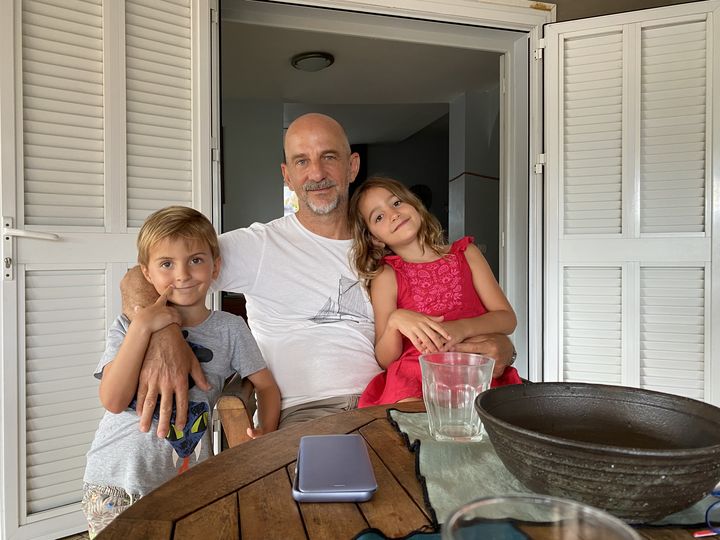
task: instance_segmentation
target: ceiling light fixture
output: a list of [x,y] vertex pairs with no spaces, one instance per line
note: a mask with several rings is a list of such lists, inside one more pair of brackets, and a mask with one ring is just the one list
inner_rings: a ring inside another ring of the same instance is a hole
[[306,52],[295,55],[291,58],[291,65],[298,70],[309,72],[316,72],[330,67],[334,62],[334,58],[332,54],[325,52]]

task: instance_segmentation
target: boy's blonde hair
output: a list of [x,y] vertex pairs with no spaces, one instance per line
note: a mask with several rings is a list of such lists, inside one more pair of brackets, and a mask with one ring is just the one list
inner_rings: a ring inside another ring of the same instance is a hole
[[203,214],[196,210],[185,206],[170,206],[156,211],[146,219],[139,232],[137,239],[138,261],[143,267],[149,264],[150,249],[160,241],[167,239],[183,239],[187,241],[200,241],[208,244],[212,258],[217,259],[220,253],[216,231],[211,223]]
[[354,243],[351,253],[351,258],[362,282],[369,288],[370,282],[380,273],[383,257],[393,252],[384,245],[378,242],[372,235],[359,209],[360,201],[364,193],[374,188],[383,188],[403,202],[412,206],[419,213],[421,220],[421,225],[417,235],[422,247],[430,249],[439,255],[447,253],[447,246],[444,240],[443,230],[437,218],[428,211],[420,200],[410,189],[400,182],[392,178],[379,176],[370,176],[354,192],[349,204],[349,221],[353,236]]

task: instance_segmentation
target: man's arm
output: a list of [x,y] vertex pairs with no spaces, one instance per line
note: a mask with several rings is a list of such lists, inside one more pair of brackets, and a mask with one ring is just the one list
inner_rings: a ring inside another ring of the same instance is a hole
[[511,365],[514,361],[514,357],[515,349],[510,339],[505,334],[487,334],[485,335],[480,335],[469,338],[463,342],[454,345],[453,351],[473,353],[489,356],[495,359],[493,377],[498,377],[504,372],[505,368]]
[[140,371],[149,340],[153,333],[171,324],[181,324],[181,318],[177,311],[166,305],[169,287],[152,306],[138,310],[135,314],[135,319],[128,329],[116,354],[112,360],[103,367],[99,390],[99,397],[105,409],[112,413],[117,414],[127,409],[136,393]]
[[[157,431],[158,437],[164,437],[168,434],[174,396],[176,405],[175,426],[181,430],[187,421],[188,395],[188,373],[192,376],[196,384],[203,390],[210,389],[197,359],[183,337],[179,325],[172,324],[152,334],[147,349],[140,373],[137,392],[137,411],[140,416],[140,429],[145,432],[149,430],[158,397],[160,394],[160,412]],[[132,322],[136,307],[145,307],[154,303],[159,296],[152,285],[145,279],[138,265],[127,272],[120,283],[123,305],[123,312]]]

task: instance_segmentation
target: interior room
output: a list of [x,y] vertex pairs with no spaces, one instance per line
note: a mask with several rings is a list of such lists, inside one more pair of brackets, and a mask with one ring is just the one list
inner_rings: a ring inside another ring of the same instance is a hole
[[[452,240],[466,234],[473,235],[497,274],[498,254],[500,54],[473,49],[405,41],[256,24],[224,16],[222,20],[221,37],[223,193],[223,231],[245,226],[255,222],[265,222],[283,215],[285,198],[280,170],[283,129],[300,114],[313,111],[332,115],[346,128],[353,150],[361,155],[361,169],[356,185],[368,175],[378,174],[395,177],[408,186],[418,186],[431,212],[438,218]],[[292,67],[292,58],[307,52],[325,53],[332,63],[323,69]],[[474,211],[465,215],[465,204],[473,204]]]

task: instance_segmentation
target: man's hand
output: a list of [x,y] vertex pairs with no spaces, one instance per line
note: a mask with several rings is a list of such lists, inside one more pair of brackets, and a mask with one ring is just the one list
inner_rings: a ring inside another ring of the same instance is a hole
[[144,432],[149,430],[158,398],[160,395],[160,405],[157,437],[166,437],[168,433],[174,398],[176,411],[174,424],[178,430],[182,430],[187,420],[188,398],[188,374],[190,374],[198,387],[206,391],[210,389],[199,362],[189,346],[185,341],[178,326],[171,325],[153,334],[148,347],[140,374],[137,392],[137,412],[140,417],[140,430]]
[[511,364],[514,350],[513,344],[507,336],[503,334],[488,334],[471,337],[462,342],[455,345],[452,350],[459,352],[464,352],[480,354],[491,357],[495,359],[493,377],[498,377],[504,372],[505,368]]
[[[199,388],[206,391],[210,389],[197,359],[183,337],[178,325],[172,324],[154,333],[150,340],[138,381],[137,398],[137,412],[140,417],[140,430],[145,432],[149,431],[158,397],[160,394],[160,410],[157,433],[160,438],[168,435],[174,397],[176,406],[175,425],[181,431],[187,420],[188,396],[188,373],[192,376]],[[127,272],[120,284],[124,314],[132,321],[138,312],[137,307],[144,307],[156,304],[157,309],[162,309],[156,303],[159,296],[154,287],[145,279],[138,265]]]

